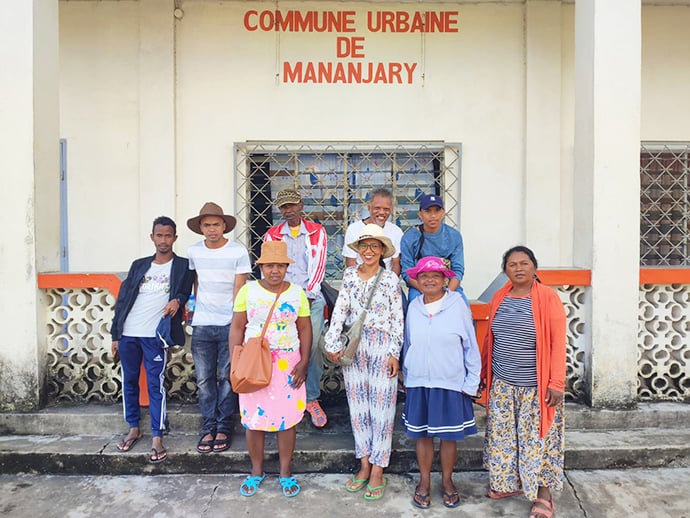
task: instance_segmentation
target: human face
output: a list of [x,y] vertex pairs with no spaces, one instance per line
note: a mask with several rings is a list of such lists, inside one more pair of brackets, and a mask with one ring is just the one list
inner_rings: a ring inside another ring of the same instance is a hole
[[150,237],[155,247],[157,254],[163,255],[167,255],[171,254],[173,245],[177,238],[172,226],[156,224]]
[[288,266],[287,264],[279,263],[268,263],[259,265],[263,275],[263,279],[266,285],[270,288],[275,288],[281,285],[287,272]]
[[386,196],[375,196],[368,205],[368,208],[372,222],[383,228],[386,222],[389,218],[392,212],[392,199]]
[[536,273],[536,268],[534,264],[530,259],[528,255],[523,252],[514,252],[507,258],[505,272],[512,283],[514,287],[530,287]]
[[287,203],[278,208],[280,212],[282,217],[287,221],[289,226],[294,227],[299,225],[302,217],[302,213],[304,206],[302,202],[298,203]]
[[445,277],[441,272],[422,272],[417,275],[417,282],[421,293],[427,297],[439,297],[443,292]]
[[442,221],[445,215],[445,211],[443,208],[436,206],[432,206],[418,212],[419,217],[423,224],[424,231],[428,233],[435,233],[439,231],[441,227]]
[[359,241],[357,246],[358,248],[360,257],[365,265],[379,264],[379,260],[382,256],[384,251],[384,245],[379,240],[370,238]]
[[219,216],[204,216],[200,222],[200,229],[206,240],[207,244],[214,245],[221,243],[223,239],[223,234],[226,228],[224,219]]

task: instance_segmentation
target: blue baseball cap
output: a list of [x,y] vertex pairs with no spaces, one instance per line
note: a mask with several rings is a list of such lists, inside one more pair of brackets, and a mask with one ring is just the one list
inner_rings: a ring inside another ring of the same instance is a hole
[[425,210],[433,206],[437,206],[442,209],[444,208],[443,201],[439,196],[435,195],[426,194],[420,197],[420,201],[419,210]]

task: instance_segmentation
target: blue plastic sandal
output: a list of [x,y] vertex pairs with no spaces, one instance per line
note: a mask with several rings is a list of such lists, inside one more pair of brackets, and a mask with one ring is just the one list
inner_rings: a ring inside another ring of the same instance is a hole
[[[266,475],[264,472],[261,476],[247,476],[240,487],[240,493],[242,496],[249,497],[254,496]],[[246,486],[247,490],[244,490]]]
[[[297,496],[301,490],[300,486],[294,477],[280,477],[279,481],[282,488],[282,492],[284,496],[289,498]],[[288,492],[288,491],[296,488],[295,492]]]

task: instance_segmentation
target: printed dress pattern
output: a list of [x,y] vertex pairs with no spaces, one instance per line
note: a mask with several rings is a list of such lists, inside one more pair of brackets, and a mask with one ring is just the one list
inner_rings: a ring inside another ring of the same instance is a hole
[[[266,387],[255,392],[239,395],[241,422],[246,429],[274,432],[285,430],[293,427],[301,421],[306,407],[306,387],[303,383],[297,390],[291,387],[292,380],[291,371],[301,359],[300,346],[296,325],[297,316],[309,316],[309,304],[303,291],[298,285],[290,284],[289,288],[281,294],[265,335],[270,345],[273,363],[271,383]],[[246,310],[248,322],[244,338],[259,336],[275,298],[275,294],[265,289],[257,282],[250,282],[241,289],[235,303],[235,311]]]

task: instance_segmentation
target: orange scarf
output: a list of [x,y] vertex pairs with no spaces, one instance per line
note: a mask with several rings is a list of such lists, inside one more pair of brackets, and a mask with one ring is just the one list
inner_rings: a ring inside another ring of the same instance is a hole
[[[554,419],[556,407],[547,407],[545,399],[548,388],[563,392],[565,387],[566,361],[566,317],[563,305],[558,295],[554,290],[535,281],[531,287],[532,309],[536,334],[536,359],[537,383],[540,411],[540,421],[539,438],[545,437]],[[491,388],[493,336],[491,326],[496,313],[500,305],[513,287],[510,281],[493,296],[490,307],[489,327],[482,352],[482,370],[481,379],[485,380],[487,391]]]

